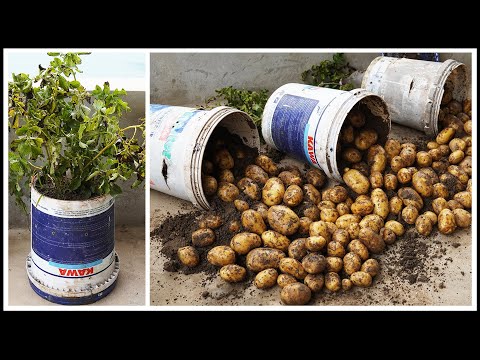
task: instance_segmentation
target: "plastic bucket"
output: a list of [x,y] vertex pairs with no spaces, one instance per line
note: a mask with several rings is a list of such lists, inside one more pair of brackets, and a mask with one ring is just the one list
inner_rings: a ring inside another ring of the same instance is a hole
[[279,88],[270,96],[264,109],[262,121],[262,134],[267,144],[323,170],[327,176],[343,182],[337,161],[337,144],[341,128],[346,117],[351,109],[360,102],[366,105],[370,113],[367,117],[367,125],[375,128],[379,135],[379,143],[385,143],[390,129],[390,121],[387,106],[381,98],[363,89],[358,89],[347,91],[316,87],[302,84],[286,84]]
[[259,148],[260,144],[258,131],[252,119],[245,113],[233,108],[222,106],[208,111],[185,107],[150,104],[151,125],[150,130],[150,188],[191,202],[196,206],[206,209],[211,208],[203,190],[201,168],[205,149],[209,139],[215,128],[220,124],[226,128],[232,133],[238,135],[247,146]]
[[30,285],[37,294],[52,302],[63,304],[86,304],[94,302],[108,295],[115,286],[119,271],[119,260],[115,251],[114,236],[115,225],[114,212],[114,199],[109,195],[102,196],[82,201],[70,201],[53,199],[43,195],[32,186],[31,191],[31,251],[27,259],[26,264]]
[[464,100],[467,94],[465,66],[461,63],[451,59],[440,63],[436,62],[390,57],[377,57],[371,62],[364,75],[361,87],[382,97],[387,102],[392,121],[424,132],[430,136],[435,136],[439,133],[438,122],[438,117],[445,84],[448,78],[454,85],[453,98],[460,101]]

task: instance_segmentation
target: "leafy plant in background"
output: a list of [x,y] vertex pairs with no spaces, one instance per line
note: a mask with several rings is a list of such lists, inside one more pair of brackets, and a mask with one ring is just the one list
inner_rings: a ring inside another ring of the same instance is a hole
[[333,60],[324,60],[317,65],[313,65],[312,67],[301,74],[302,81],[307,84],[315,86],[331,88],[343,90],[351,90],[355,87],[352,84],[348,83],[346,79],[355,69],[350,66],[349,65],[343,53],[337,53],[333,55]]
[[54,58],[47,68],[39,67],[39,74],[33,78],[24,73],[12,74],[13,81],[8,83],[9,130],[14,130],[17,136],[10,142],[9,161],[9,192],[16,197],[16,203],[26,211],[26,206],[22,199],[34,178],[36,182],[35,186],[40,192],[53,198],[69,200],[85,199],[104,194],[116,195],[122,191],[117,183],[118,179],[126,180],[136,175],[132,188],[137,187],[143,182],[145,175],[145,143],[138,144],[137,132],[140,132],[145,140],[145,126],[144,119],[139,120],[138,124],[124,127],[120,127],[120,120],[123,114],[131,109],[121,97],[127,94],[125,90],[111,90],[108,81],[90,92],[76,79],[76,75],[81,72],[78,67],[82,62],[80,56],[90,53],[47,53]]

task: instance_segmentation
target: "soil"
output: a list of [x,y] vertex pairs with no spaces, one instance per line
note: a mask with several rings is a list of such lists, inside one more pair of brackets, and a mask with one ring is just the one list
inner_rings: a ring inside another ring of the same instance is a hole
[[37,182],[36,186],[35,186],[38,191],[45,196],[55,199],[60,200],[67,200],[71,201],[78,200],[87,200],[94,197],[99,195],[82,192],[72,192],[68,187],[70,181],[63,180],[61,185],[56,185],[49,181],[45,182],[41,185]]

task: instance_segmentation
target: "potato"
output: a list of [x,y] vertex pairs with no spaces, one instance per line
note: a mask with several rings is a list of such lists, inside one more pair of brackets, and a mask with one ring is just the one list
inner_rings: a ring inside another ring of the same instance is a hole
[[343,179],[347,185],[349,187],[358,194],[367,194],[370,187],[370,183],[367,177],[362,174],[358,170],[350,169],[343,175]]
[[352,280],[344,278],[346,279],[342,279],[342,290],[346,291],[350,290],[353,286]]
[[362,154],[358,149],[354,148],[346,148],[342,153],[342,158],[346,161],[350,163],[357,163],[361,161],[362,159]]
[[444,209],[439,213],[438,218],[438,227],[439,231],[443,234],[450,234],[454,232],[456,228],[457,225],[456,225],[454,213],[450,210],[448,209]]
[[464,152],[460,150],[456,150],[449,155],[448,160],[450,164],[458,164],[463,160],[465,156]]
[[381,145],[377,144],[376,144],[374,145],[373,145],[368,149],[366,158],[367,160],[368,165],[371,166],[375,161],[375,156],[380,154],[386,156],[387,154],[385,150]]
[[325,288],[333,292],[338,292],[341,288],[341,280],[339,275],[335,272],[328,272],[325,276]]
[[412,205],[407,205],[402,211],[402,218],[406,223],[410,224],[414,224],[419,214],[419,211]]
[[448,201],[443,198],[437,198],[432,201],[432,208],[435,213],[435,214],[439,215],[442,210],[444,209],[448,209]]
[[271,228],[276,231],[283,235],[291,235],[297,232],[300,224],[299,217],[289,208],[285,206],[281,205],[273,205],[268,211],[268,222]]
[[325,209],[336,209],[336,204],[329,200],[321,200],[317,205],[317,206],[320,210]]
[[436,214],[434,212],[430,211],[427,211],[423,214],[429,218],[433,225],[437,224],[438,219]]
[[389,205],[388,198],[384,191],[378,188],[371,191],[371,199],[374,205],[374,208],[373,213],[377,215],[378,215],[384,219],[388,216],[389,212]]
[[382,172],[385,170],[387,162],[387,159],[385,154],[376,154],[371,165],[371,172]]
[[285,257],[285,253],[280,250],[271,248],[255,248],[248,253],[246,259],[246,264],[248,269],[254,272],[259,272],[268,268],[278,268],[280,260]]
[[308,303],[311,298],[311,292],[310,288],[306,285],[298,282],[284,286],[281,292],[281,299],[284,304],[289,305],[304,305]]
[[[297,177],[302,177],[302,173],[299,168],[298,166],[294,165],[287,165],[285,166],[284,166],[282,171],[288,171],[290,172]],[[301,184],[298,185],[301,186]]]
[[347,116],[347,119],[352,126],[358,128],[362,128],[365,124],[366,120],[365,115],[361,110],[357,109],[352,109]]
[[467,146],[466,142],[462,139],[458,138],[455,138],[451,140],[448,145],[449,145],[450,150],[452,153],[458,150],[464,151],[465,150]]
[[296,281],[298,280],[294,277],[288,274],[279,274],[277,278],[277,284],[282,288],[290,284],[298,282]]
[[464,209],[464,207],[457,201],[452,199],[452,200],[447,201],[447,205],[450,210],[459,209]]
[[231,283],[243,281],[245,279],[246,275],[246,270],[244,267],[234,264],[229,264],[225,266],[223,266],[220,270],[220,277],[224,280]]
[[299,238],[293,241],[292,241],[288,247],[288,256],[295,259],[300,261],[307,253],[308,252],[306,246],[306,238]]
[[240,180],[237,184],[239,189],[252,200],[259,200],[261,197],[261,192],[259,186],[251,179],[247,177],[245,177]]
[[432,169],[436,171],[436,172],[440,174],[444,173],[447,169],[449,165],[448,161],[444,159],[443,159],[439,161],[434,161],[432,164]]
[[469,120],[463,124],[463,129],[468,135],[472,135],[472,120]]
[[334,241],[339,243],[344,247],[346,247],[350,241],[350,236],[347,230],[343,229],[337,229],[332,235],[332,241]]
[[451,100],[447,105],[450,112],[450,113],[455,115],[462,111],[463,107],[461,103],[455,100]]
[[267,247],[278,249],[282,251],[287,252],[290,244],[290,240],[285,236],[272,230],[268,230],[264,232],[263,232],[261,236],[263,241],[264,246]]
[[233,174],[231,170],[227,169],[222,169],[224,170],[220,170],[218,178],[219,181],[222,182],[234,183],[235,181],[234,175]]
[[310,226],[309,236],[321,236],[325,238],[327,242],[331,240],[331,234],[328,227],[328,223],[320,220],[321,221],[313,222]]
[[392,139],[388,139],[385,144],[384,148],[386,152],[387,158],[390,162],[394,157],[399,155],[401,150],[401,145],[399,141],[397,140]]
[[327,262],[324,256],[318,253],[310,253],[303,258],[301,263],[306,272],[310,274],[317,274],[323,272],[327,265]]
[[263,270],[256,275],[254,280],[254,284],[257,288],[262,289],[267,289],[272,287],[276,284],[278,276],[277,270],[276,270],[272,268],[268,268],[268,269]]
[[[294,207],[300,204],[303,200],[303,192],[301,188],[297,185],[290,185],[285,192],[283,197],[283,201],[286,205],[290,207]],[[271,180],[270,178],[269,181]],[[265,192],[265,187],[264,190]]]
[[214,243],[215,239],[215,235],[214,231],[209,228],[204,228],[197,230],[192,233],[192,244],[197,247],[203,247],[208,246]]
[[343,259],[343,263],[344,271],[349,275],[350,275],[355,272],[360,270],[362,262],[361,263],[361,258],[356,254],[352,252],[350,252],[345,255]]
[[389,201],[389,209],[391,214],[397,215],[401,212],[403,205],[403,201],[397,196],[393,196]]
[[[439,144],[435,141],[429,141],[427,144],[427,149],[430,150],[435,149],[439,147]],[[418,157],[418,154],[417,155]]]
[[230,246],[237,254],[244,255],[249,253],[253,249],[262,246],[262,241],[259,235],[254,233],[246,232],[241,233],[237,234],[232,238],[230,242]]
[[463,102],[463,112],[469,114],[467,113],[471,112],[471,99],[465,99]]
[[[385,174],[383,180],[383,186],[384,186],[386,190],[394,190],[397,188],[398,184],[397,176],[396,176],[393,174]],[[373,188],[373,184],[372,182],[372,186]]]
[[330,235],[330,240],[331,238],[331,237],[336,230],[338,230],[338,228],[334,223],[326,222],[325,223],[325,224]]
[[472,179],[469,179],[469,181],[467,183],[466,191],[470,192],[471,194],[472,190]]
[[285,192],[285,188],[283,182],[279,178],[273,177],[266,181],[265,185],[262,190],[262,201],[268,206],[277,205],[282,203]]
[[364,261],[368,259],[369,257],[369,252],[367,247],[359,240],[354,239],[350,242],[347,247],[347,250],[356,254]]
[[448,144],[455,134],[455,130],[452,128],[448,127],[444,129],[437,135],[436,140],[436,141],[439,145]]
[[402,168],[403,168],[406,166],[407,166],[405,161],[404,161],[402,157],[398,156],[396,156],[392,158],[390,164],[391,170],[396,173]]
[[467,156],[459,163],[459,167],[470,177],[472,176],[472,164],[473,160],[472,156]]
[[306,172],[305,176],[307,183],[312,185],[316,188],[320,188],[324,186],[327,180],[327,178],[324,172],[323,171],[318,169],[314,168],[310,169]]
[[416,150],[411,147],[404,147],[401,151],[399,155],[402,159],[405,166],[406,167],[412,166],[415,163],[416,159]]
[[471,224],[472,218],[471,214],[467,211],[463,209],[454,209],[453,212],[455,220],[455,222],[458,227],[465,228],[469,227]]
[[320,292],[322,289],[324,285],[325,281],[324,274],[309,274],[305,277],[304,281],[305,285],[309,287],[311,291],[316,292]]
[[231,220],[228,224],[228,231],[235,233],[239,231],[241,227],[241,225],[239,221],[235,220]]
[[417,164],[421,167],[426,167],[431,166],[432,162],[433,161],[431,156],[428,152],[424,151],[421,151],[416,154],[416,158]]
[[258,155],[255,160],[255,164],[260,167],[271,176],[275,176],[278,172],[278,168],[277,166],[272,159],[265,155]]
[[449,155],[450,151],[449,147],[447,146],[449,145],[443,144],[441,145],[440,145],[438,149],[440,152],[441,156],[445,157],[445,156]]
[[378,136],[377,132],[373,129],[364,129],[359,132],[359,134],[355,137],[354,142],[355,146],[360,150],[366,150],[378,141]]
[[292,258],[282,258],[279,263],[279,269],[284,273],[290,274],[291,275],[298,279],[304,279],[307,274],[307,273],[300,262],[299,261]]
[[413,175],[412,180],[412,184],[414,188],[420,195],[424,197],[428,197],[432,196],[433,192],[433,188],[432,177],[427,175],[427,174],[422,171],[418,171]]
[[321,194],[312,184],[305,184],[303,187],[304,196],[305,200],[306,200],[314,204],[318,204],[321,200],[322,199]]
[[452,89],[445,89],[444,93],[442,97],[441,103],[442,105],[447,104],[452,100],[453,94]]
[[469,178],[467,174],[463,169],[456,165],[450,165],[447,169],[450,174],[454,176],[463,184],[467,184]]
[[268,213],[269,207],[263,203],[261,202],[253,204],[251,208],[259,213],[262,217],[265,223],[266,222],[267,222],[268,217]]
[[323,249],[327,243],[327,241],[325,237],[321,236],[311,236],[306,239],[305,244],[306,249],[310,251],[315,252],[319,251]]
[[433,162],[432,163],[432,167],[435,162],[441,160],[443,156],[439,148],[435,148],[437,149],[432,149],[428,151],[428,152],[431,157]]
[[[467,150],[465,149],[472,146],[472,137],[467,135],[468,136],[464,136],[462,139],[465,143],[466,144],[466,148],[462,150]],[[461,150],[463,149],[459,149]]]
[[340,243],[335,241],[332,241],[327,244],[327,255],[330,257],[337,257],[342,258],[344,257],[346,252],[344,247]]
[[466,191],[462,191],[454,195],[454,200],[458,201],[464,208],[471,208],[472,206],[472,195],[470,192]]
[[381,229],[379,234],[387,245],[390,245],[396,242],[396,237],[395,233],[391,230],[385,227]]
[[348,205],[344,202],[337,204],[336,209],[338,216],[339,216],[351,213],[350,212],[350,209]]
[[216,166],[220,169],[232,169],[234,166],[234,160],[232,156],[227,149],[223,148],[216,151],[214,155],[214,159],[213,159]]
[[329,194],[329,196],[330,200],[336,204],[343,202],[347,199],[348,195],[348,194],[347,190],[343,187],[338,185],[332,188]]
[[208,160],[204,159],[202,162],[202,173],[206,175],[210,175],[213,174],[214,170],[214,166],[212,162]]
[[223,225],[223,221],[221,217],[217,215],[211,214],[204,216],[199,222],[199,228],[203,229],[204,228],[216,229],[222,225]]
[[[351,167],[353,169],[358,171],[365,176],[368,177],[369,175],[370,170],[368,164],[362,161],[361,162],[352,164]],[[344,171],[345,174],[346,172],[351,169],[345,168]]]
[[245,172],[245,176],[251,179],[255,182],[260,184],[265,185],[269,178],[268,179],[268,174],[260,167],[256,165],[250,165],[246,166]]
[[334,223],[337,219],[339,216],[337,210],[333,209],[322,209],[320,213],[320,219],[323,221],[330,222]]
[[374,231],[370,228],[361,228],[359,234],[359,239],[367,248],[371,252],[375,254],[382,253],[385,248],[385,243],[382,238],[378,233]]
[[217,195],[222,201],[227,202],[233,202],[239,195],[239,189],[234,185],[230,183],[223,182],[221,183],[220,183],[218,188]]
[[299,220],[299,227],[297,233],[301,235],[308,235],[309,233],[310,226],[313,221],[308,217],[301,217]]
[[207,254],[207,261],[213,265],[222,267],[229,264],[234,264],[236,259],[235,255],[235,251],[228,246],[216,246],[210,250]]
[[182,264],[188,267],[194,267],[198,265],[200,261],[200,258],[198,253],[196,249],[192,246],[185,246],[187,247],[182,247],[177,250],[177,255],[179,259]]
[[372,278],[376,276],[379,272],[380,270],[380,266],[377,260],[373,259],[367,259],[361,266],[361,270],[359,271],[369,274]]
[[243,228],[249,232],[252,232],[261,235],[267,228],[260,213],[252,209],[250,209],[243,212],[241,216],[241,221]]
[[309,218],[313,221],[318,221],[320,218],[320,211],[316,205],[312,203],[308,202],[303,202],[301,214],[302,215]]
[[371,214],[367,215],[359,222],[360,228],[369,228],[373,230],[374,232],[379,233],[380,229],[385,226],[384,225],[384,221],[382,217],[376,214]]
[[375,171],[371,172],[371,173],[369,178],[372,189],[380,188],[384,186],[383,181],[384,179],[382,173]]
[[372,277],[369,273],[362,271],[358,271],[351,274],[350,279],[354,285],[361,287],[367,287],[371,286],[372,282]]
[[286,186],[295,185],[302,186],[303,183],[301,177],[298,176],[289,171],[282,171],[278,176],[284,184]]
[[405,232],[404,226],[399,222],[394,220],[390,220],[385,223],[385,228],[389,229],[394,232],[396,236],[402,236]]
[[466,114],[462,112],[461,112],[456,115],[456,117],[463,123],[464,123],[469,120],[470,120],[470,117]]
[[242,212],[249,209],[249,206],[247,202],[242,200],[236,199],[238,200],[234,200],[234,205],[236,209],[240,212]]
[[357,223],[351,223],[346,229],[349,235],[350,239],[357,239],[359,234],[360,228],[359,224]]
[[353,143],[355,135],[354,128],[350,125],[348,125],[344,124],[340,132],[339,139],[344,143]]
[[466,187],[460,181],[457,177],[449,173],[445,173],[440,176],[440,179],[441,183],[445,184],[449,190],[449,195],[452,195],[458,192],[464,191]]
[[415,227],[418,233],[424,236],[429,236],[433,228],[433,224],[428,216],[424,214],[423,214],[419,216],[418,217],[415,222]]
[[442,183],[437,183],[433,185],[433,189],[432,196],[433,198],[437,198],[441,197],[444,198],[448,198],[449,194],[448,188]]
[[213,177],[208,175],[204,175],[203,177],[202,175],[202,187],[205,194],[205,195],[210,196],[216,193],[218,187],[217,180]]
[[406,148],[410,148],[415,151],[416,151],[416,145],[412,143],[409,142],[401,144],[401,150],[402,150]]
[[408,168],[401,168],[397,173],[397,177],[398,181],[402,184],[406,184],[409,183],[412,179],[412,175]]
[[[355,223],[359,223],[361,219],[362,218],[358,215],[354,214],[346,214],[341,216],[336,220],[335,224],[338,228],[343,229],[347,229],[350,224]],[[313,223],[310,228],[310,235],[312,235],[312,229]]]
[[408,187],[405,187],[398,190],[397,195],[403,202],[405,206],[411,205],[415,207],[417,210],[421,210],[423,206],[423,201],[421,197],[418,193],[417,191],[412,188]]
[[336,257],[326,257],[327,264],[326,269],[327,272],[339,272],[342,270],[343,266],[343,262],[342,258]]

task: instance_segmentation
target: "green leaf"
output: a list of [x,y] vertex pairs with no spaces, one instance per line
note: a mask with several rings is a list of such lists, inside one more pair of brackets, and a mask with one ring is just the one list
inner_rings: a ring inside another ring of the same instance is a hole
[[85,180],[86,181],[88,181],[95,177],[101,173],[101,171],[97,171],[99,170],[95,171],[88,176]]
[[75,81],[71,81],[70,83],[70,87],[74,88],[78,88],[81,85],[79,81],[73,80]]
[[84,149],[89,147],[88,146],[88,145],[84,143],[81,141],[79,141],[79,146]]
[[47,55],[52,56],[58,56],[61,54],[58,52],[47,52]]
[[76,177],[71,181],[70,185],[70,189],[73,191],[79,188],[81,184],[81,177]]
[[69,89],[68,81],[62,76],[60,74],[58,78],[59,79],[59,83],[60,87],[66,91],[70,90]]
[[120,186],[116,184],[112,183],[111,185],[110,183],[110,194],[113,196],[117,195],[122,193],[122,190]]
[[79,125],[78,135],[80,140],[82,139],[83,133],[86,127],[86,125],[87,124],[83,123]]

